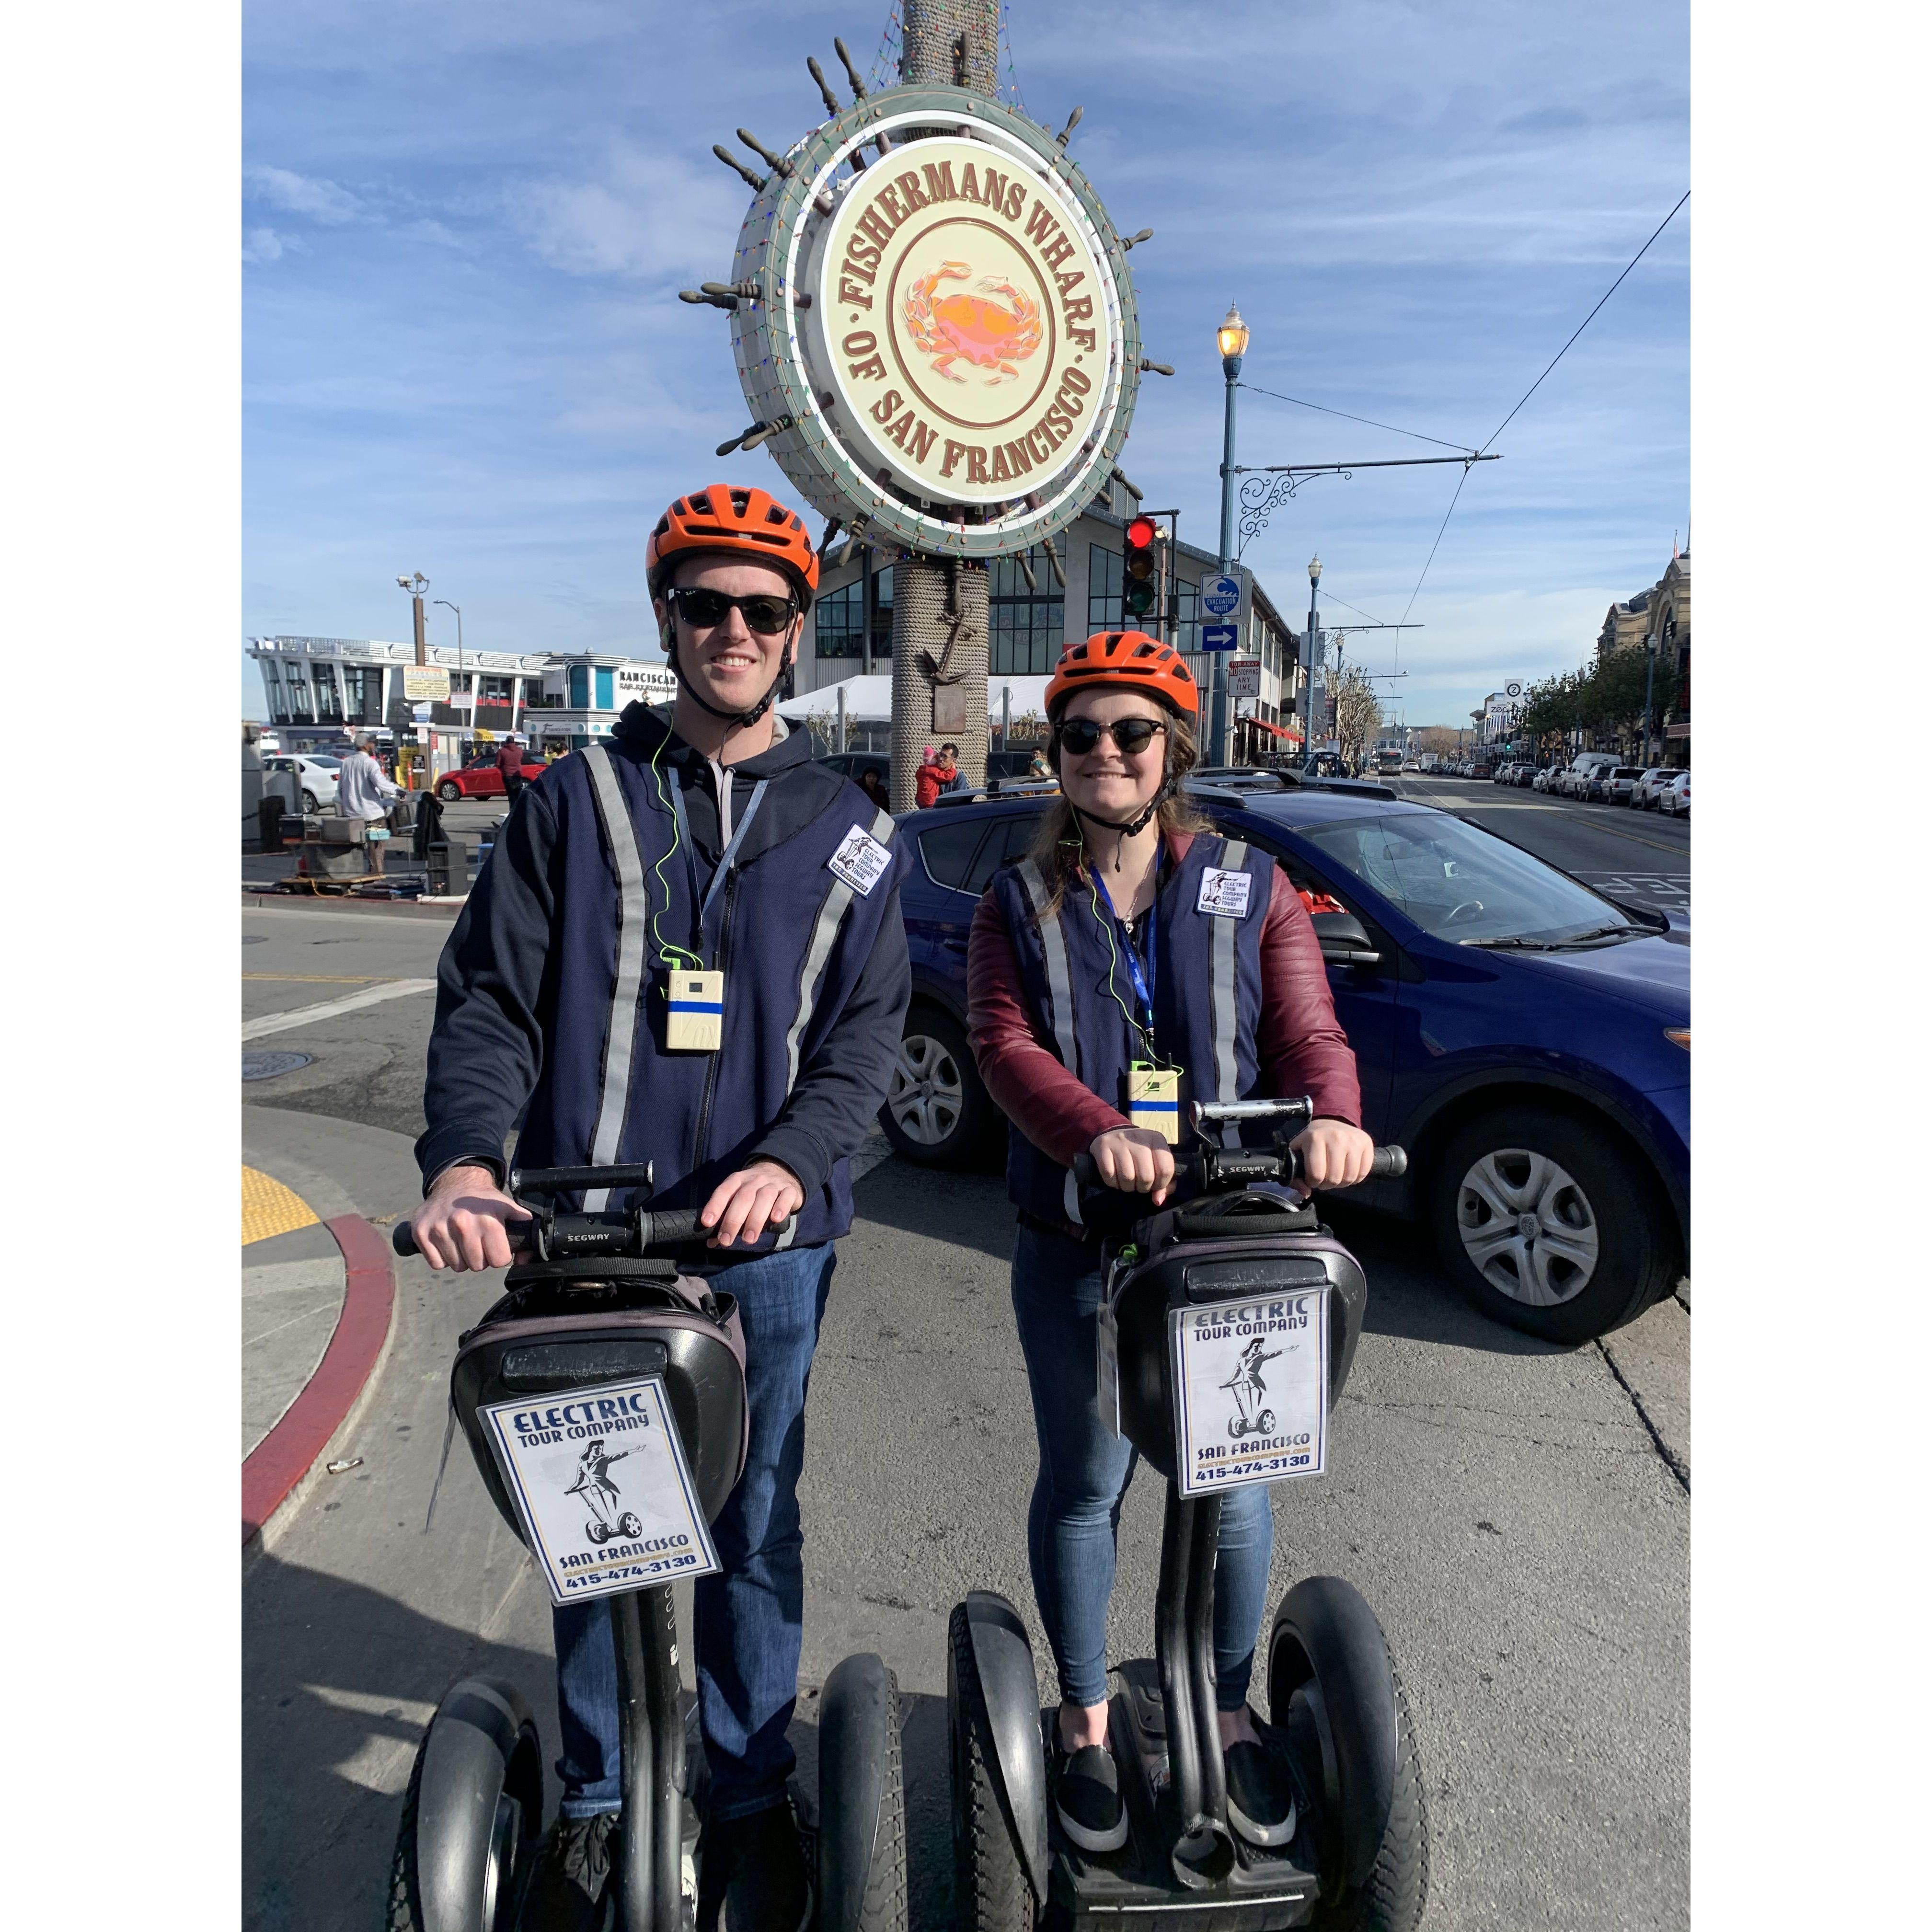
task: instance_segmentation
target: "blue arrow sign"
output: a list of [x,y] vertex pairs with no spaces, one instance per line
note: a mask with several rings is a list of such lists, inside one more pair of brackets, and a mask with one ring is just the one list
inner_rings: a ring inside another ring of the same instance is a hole
[[1232,615],[1238,609],[1240,600],[1240,584],[1238,578],[1231,574],[1204,574],[1200,584],[1202,610],[1210,617],[1224,618]]
[[1238,626],[1231,624],[1204,625],[1201,627],[1201,649],[1204,651],[1232,651],[1238,648]]

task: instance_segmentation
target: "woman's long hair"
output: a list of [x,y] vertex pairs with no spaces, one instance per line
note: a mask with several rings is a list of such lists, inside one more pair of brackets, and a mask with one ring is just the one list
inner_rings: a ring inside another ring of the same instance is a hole
[[[1046,899],[1035,915],[1040,921],[1057,913],[1085,850],[1081,823],[1063,791],[1048,806],[1028,856],[1039,866],[1047,886]],[[1156,698],[1166,717],[1164,780],[1176,788],[1198,760],[1198,740],[1195,722]],[[1212,830],[1211,826],[1176,790],[1160,803],[1155,818],[1163,837],[1174,832],[1197,834]]]

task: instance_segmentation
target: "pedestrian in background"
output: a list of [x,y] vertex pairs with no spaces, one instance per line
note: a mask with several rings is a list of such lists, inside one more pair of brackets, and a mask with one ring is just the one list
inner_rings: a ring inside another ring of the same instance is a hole
[[927,744],[922,750],[921,762],[915,773],[915,802],[919,809],[928,808],[935,803],[943,787],[943,774],[934,760],[934,748]]
[[524,754],[520,742],[514,734],[506,737],[499,751],[496,760],[498,770],[503,782],[507,801],[513,806],[521,793],[524,782],[522,773]]
[[1036,744],[1033,751],[1028,768],[1028,775],[1030,779],[1049,779],[1053,775],[1043,747]]
[[889,795],[884,779],[875,768],[867,768],[858,776],[857,783],[869,799],[882,808],[889,808]]
[[940,776],[940,790],[943,793],[958,791],[964,787],[964,776],[957,766],[957,746],[948,742],[940,747],[936,767]]
[[357,736],[355,748],[339,767],[336,809],[339,815],[362,820],[371,870],[380,877],[383,872],[386,844],[389,838],[386,800],[401,796],[401,789],[387,776],[374,754],[374,740],[366,734]]

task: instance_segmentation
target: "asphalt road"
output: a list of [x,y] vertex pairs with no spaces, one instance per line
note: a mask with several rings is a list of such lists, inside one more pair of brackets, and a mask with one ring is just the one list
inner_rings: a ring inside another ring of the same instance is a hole
[[[1378,1611],[1405,1678],[1418,1728],[1434,1833],[1432,1926],[1681,1928],[1688,1922],[1688,1310],[1671,1298],[1604,1345],[1556,1350],[1486,1323],[1457,1298],[1419,1236],[1366,1216],[1337,1217],[1371,1282],[1368,1328],[1337,1413],[1328,1476],[1276,1487],[1274,1597],[1312,1571],[1349,1576]],[[1006,1294],[1012,1218],[997,1176],[938,1174],[888,1160],[860,1184],[814,1371],[802,1496],[806,1534],[805,1690],[796,1733],[810,1782],[814,1687],[842,1654],[875,1648],[894,1666],[904,1696],[916,1926],[951,1925],[944,1709],[945,1615],[968,1587],[998,1588],[1034,1623],[1023,1524],[1034,1468],[1029,1408]],[[404,1286],[406,1335],[365,1422],[368,1487],[316,1503],[245,1583],[249,1924],[263,1928],[357,1927],[374,1920],[413,1740],[444,1682],[483,1658],[529,1684],[554,1753],[542,1592],[458,1449],[430,1542],[419,1531],[441,1433],[441,1382],[454,1334],[490,1297],[488,1284],[433,1279],[412,1262]],[[249,1046],[311,1055],[308,1065],[243,1086],[249,1104],[292,1111],[289,1131],[341,1139],[388,1210],[406,1202],[433,994],[415,990],[286,1027]],[[249,906],[243,916],[244,1023],[432,977],[446,926],[392,914]],[[1471,786],[1406,780],[1402,788],[1482,819],[1572,870],[1605,872],[1654,838],[1660,878],[1688,876],[1688,828]],[[1126,1498],[1109,1645],[1117,1656],[1149,1652],[1159,1485],[1143,1476]],[[1056,1693],[1035,1624],[1043,1696]]]
[[1426,778],[1412,775],[1383,780],[1403,796],[1456,813],[1537,854],[1600,891],[1690,917],[1690,820],[1619,806],[1580,802],[1484,781]]

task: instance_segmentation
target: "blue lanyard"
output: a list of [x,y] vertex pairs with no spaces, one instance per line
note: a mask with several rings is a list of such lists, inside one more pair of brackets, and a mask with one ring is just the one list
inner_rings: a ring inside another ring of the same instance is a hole
[[[705,944],[705,928],[711,908],[724,884],[767,789],[769,781],[760,779],[756,784],[746,809],[720,857],[708,889],[700,892],[695,847],[691,832],[682,788],[675,766],[667,766],[678,838],[686,850],[693,903],[698,907],[698,938]],[[728,767],[723,782],[728,786],[732,782]]]
[[[1154,986],[1156,975],[1157,897],[1150,903],[1147,915],[1146,939],[1147,951],[1144,968],[1138,948],[1114,908],[1104,880],[1096,868],[1093,878],[1121,935],[1134,988],[1146,1016],[1145,1030],[1150,1036],[1154,1029]],[[1156,896],[1159,880],[1158,861],[1156,870]]]

